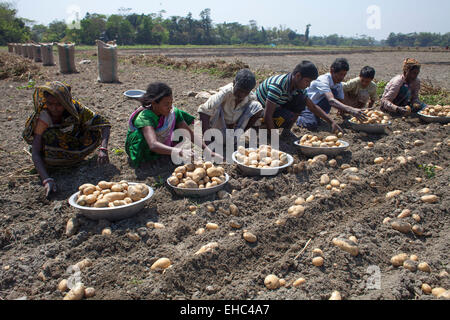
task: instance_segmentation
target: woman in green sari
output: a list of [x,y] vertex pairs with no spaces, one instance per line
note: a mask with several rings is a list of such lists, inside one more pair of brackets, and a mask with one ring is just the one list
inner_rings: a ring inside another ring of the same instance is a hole
[[57,191],[56,183],[49,175],[46,167],[69,167],[81,162],[87,156],[96,150],[99,146],[98,163],[105,164],[109,162],[107,147],[110,133],[110,125],[106,119],[83,106],[71,96],[71,87],[61,82],[56,81],[37,87],[33,95],[34,111],[27,121],[23,135],[24,140],[32,146],[32,159],[45,187],[47,196]]
[[[192,152],[186,149],[176,148],[172,138],[175,129],[183,129],[189,132],[191,141],[194,141],[194,132],[188,127],[194,122],[195,118],[189,114],[177,108],[173,107],[173,102],[172,89],[164,83],[151,83],[141,101],[143,106],[137,109],[131,116],[129,120],[129,130],[127,136],[125,148],[133,167],[139,167],[142,163],[154,161],[165,155],[177,154],[181,157],[192,157]],[[201,147],[214,156],[218,156],[209,150],[203,142]]]

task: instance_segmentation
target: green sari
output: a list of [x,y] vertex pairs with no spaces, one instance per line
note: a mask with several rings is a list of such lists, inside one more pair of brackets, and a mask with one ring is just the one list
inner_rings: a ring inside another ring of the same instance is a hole
[[190,126],[196,118],[185,112],[176,108],[173,109],[174,122],[172,128],[164,128],[164,126],[170,125],[165,117],[156,115],[152,110],[147,109],[137,113],[136,112],[131,116],[126,140],[125,149],[131,161],[133,167],[139,167],[142,163],[147,162],[154,161],[161,157],[161,155],[152,151],[151,151],[145,138],[142,129],[145,127],[153,127],[158,135],[158,130],[165,129],[169,139],[165,139],[161,142],[172,147],[173,143],[171,140],[171,134],[176,126],[181,122],[185,122]]

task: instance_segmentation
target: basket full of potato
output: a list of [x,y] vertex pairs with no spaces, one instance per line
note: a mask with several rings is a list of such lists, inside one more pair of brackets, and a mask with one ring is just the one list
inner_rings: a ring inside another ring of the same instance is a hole
[[263,145],[258,148],[250,148],[246,149],[241,145],[233,155],[233,161],[235,162],[242,173],[248,176],[272,176],[276,175],[283,170],[291,166],[294,162],[293,156],[275,149],[267,145]]
[[343,152],[348,149],[349,143],[345,141],[338,139],[343,137],[342,133],[337,134],[339,135],[334,135],[325,137],[321,137],[309,134],[303,136],[299,141],[294,143],[300,148],[301,152],[307,156],[314,156],[324,154],[331,156],[337,155]]
[[223,188],[229,180],[229,176],[225,173],[225,169],[219,166],[215,166],[212,162],[197,162],[188,164],[176,168],[171,176],[167,180],[167,184],[173,189],[176,194],[181,196],[200,197],[206,196],[217,192]]
[[428,106],[424,109],[422,111],[418,112],[419,117],[426,122],[430,123],[432,122],[443,123],[445,124],[450,122],[450,105],[443,106],[439,105],[434,105],[436,106]]
[[392,124],[390,116],[378,110],[371,110],[364,113],[367,117],[367,120],[363,121],[358,120],[356,117],[350,118],[349,122],[352,128],[356,131],[360,131],[370,133],[379,133],[381,134],[387,132],[384,130]]
[[129,218],[143,209],[147,200],[151,198],[154,192],[152,188],[144,184],[134,183],[130,183],[126,181],[116,182],[112,182],[100,181],[97,185],[91,184],[85,184],[79,187],[79,191],[70,197],[69,204],[81,211],[82,214],[91,219],[96,220],[106,220],[115,221]]

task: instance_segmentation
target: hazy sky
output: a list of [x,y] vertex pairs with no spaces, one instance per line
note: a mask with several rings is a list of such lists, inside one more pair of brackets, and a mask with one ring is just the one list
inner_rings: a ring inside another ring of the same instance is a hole
[[[54,20],[64,20],[70,16],[68,9],[72,6],[79,8],[80,16],[84,17],[85,13],[117,14],[119,8],[132,8],[131,12],[142,13],[155,13],[161,10],[168,11],[163,16],[185,16],[190,12],[197,18],[203,9],[210,8],[212,18],[214,23],[229,22],[238,22],[247,25],[249,20],[256,20],[259,26],[269,27],[280,26],[289,27],[301,33],[305,31],[306,24],[312,24],[311,35],[327,35],[335,33],[346,36],[365,35],[372,36],[378,39],[386,39],[390,32],[402,33],[419,32],[432,32],[443,33],[450,32],[450,24],[449,20],[450,0],[312,0],[308,1],[300,0],[202,0],[60,0],[9,0],[17,7],[19,16],[47,24]],[[368,8],[374,5],[380,8],[367,13]]]

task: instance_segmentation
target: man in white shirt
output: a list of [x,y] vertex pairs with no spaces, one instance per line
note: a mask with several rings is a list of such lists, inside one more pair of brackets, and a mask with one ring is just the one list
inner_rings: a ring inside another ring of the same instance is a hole
[[245,131],[254,126],[257,120],[261,118],[263,113],[263,107],[258,101],[255,95],[250,92],[256,87],[256,79],[254,74],[248,69],[243,69],[238,72],[234,81],[224,87],[222,87],[218,93],[209,98],[207,102],[200,106],[198,110],[202,124],[203,135],[209,128],[220,129],[224,134],[226,129],[242,129]]
[[[324,111],[328,114],[331,112],[331,108],[333,107],[339,110],[343,113],[348,113],[362,120],[367,118],[362,110],[348,106],[343,103],[345,97],[344,94],[342,82],[346,76],[349,69],[348,61],[344,58],[337,58],[330,68],[330,73],[320,76],[317,80],[313,81],[307,91],[308,96],[314,104],[318,105]],[[310,110],[306,109],[299,117],[297,121],[297,126],[312,130],[316,130],[319,125],[320,119],[315,116]]]

